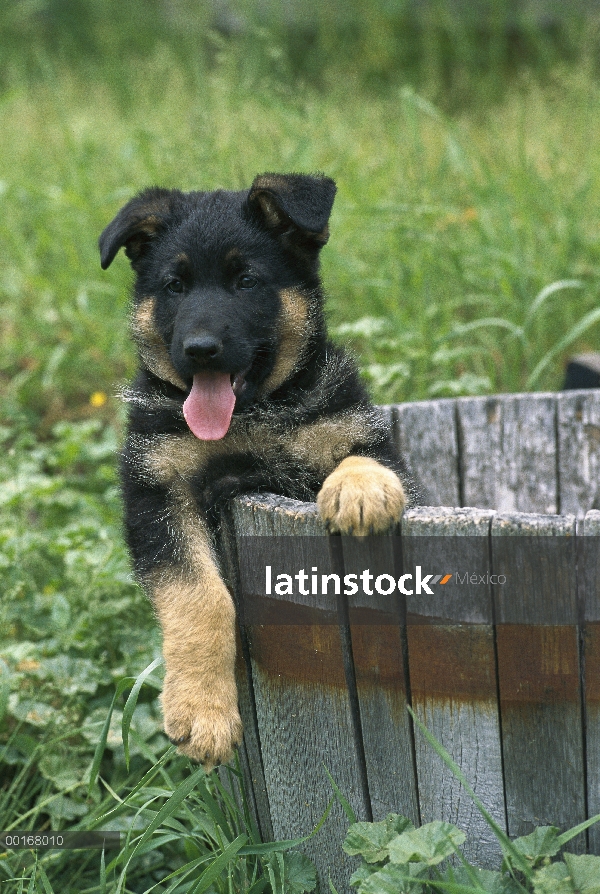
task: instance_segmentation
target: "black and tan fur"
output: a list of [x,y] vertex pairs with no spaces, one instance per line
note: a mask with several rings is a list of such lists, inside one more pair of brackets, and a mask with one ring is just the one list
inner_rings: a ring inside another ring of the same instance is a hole
[[[155,188],[144,191],[123,208],[100,236],[101,262],[105,270],[123,246],[136,274],[132,325],[140,362],[139,374],[126,394],[130,404],[128,433],[121,464],[128,540],[137,575],[152,599],[163,630],[166,675],[162,700],[166,732],[183,752],[208,768],[229,759],[242,734],[234,676],[235,615],[231,597],[219,574],[212,541],[221,504],[242,492],[270,491],[303,500],[315,500],[329,530],[360,535],[384,531],[401,516],[407,497],[405,470],[392,445],[385,421],[369,402],[352,359],[326,339],[318,254],[328,238],[328,221],[335,193],[334,181],[321,176],[263,174],[257,177],[248,192],[183,192]],[[181,410],[195,374],[207,369],[229,374],[236,400],[228,432],[217,440],[199,440],[188,427]]]

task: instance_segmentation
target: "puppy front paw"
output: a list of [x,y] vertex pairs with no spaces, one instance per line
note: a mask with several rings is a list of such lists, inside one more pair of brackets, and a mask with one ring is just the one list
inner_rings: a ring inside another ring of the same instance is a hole
[[360,536],[383,533],[399,520],[407,502],[402,483],[396,474],[373,459],[367,457],[351,456],[345,459],[326,479],[317,498],[319,513],[329,531]]
[[235,747],[241,743],[243,730],[237,704],[236,682],[220,680],[211,686],[206,680],[168,672],[165,678],[161,700],[163,710],[165,731],[170,740],[177,745],[180,753],[203,765],[208,774],[214,767],[232,760]]

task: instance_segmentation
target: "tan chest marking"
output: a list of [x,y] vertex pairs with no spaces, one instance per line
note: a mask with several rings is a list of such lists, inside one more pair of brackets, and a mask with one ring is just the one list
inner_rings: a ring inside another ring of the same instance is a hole
[[227,451],[223,441],[202,441],[198,439],[190,432],[179,435],[166,435],[152,438],[144,451],[145,455],[144,464],[151,477],[158,482],[167,484],[176,480],[188,480],[207,463],[210,459]]
[[349,453],[355,444],[368,438],[371,420],[368,415],[354,412],[332,418],[320,420],[285,433],[270,430],[266,424],[258,426],[248,431],[241,421],[234,418],[229,431],[225,437],[218,441],[200,441],[191,432],[177,435],[166,435],[145,440],[140,445],[140,451],[144,456],[144,466],[151,479],[163,484],[188,481],[213,459],[229,454],[250,452],[268,462],[271,456],[275,465],[278,455],[284,450],[301,464],[317,470],[324,475],[330,474]]
[[251,452],[257,455],[264,456],[281,450],[286,444],[282,436],[272,432],[265,426],[258,427],[249,435],[244,425],[234,418],[229,431],[223,439],[216,441],[203,441],[196,438],[191,432],[178,435],[166,435],[149,439],[141,446],[146,470],[154,481],[166,484],[179,480],[188,481],[213,459],[241,452]]

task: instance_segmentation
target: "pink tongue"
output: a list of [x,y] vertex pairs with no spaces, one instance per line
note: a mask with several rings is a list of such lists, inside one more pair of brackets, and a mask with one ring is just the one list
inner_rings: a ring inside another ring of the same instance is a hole
[[192,388],[183,406],[184,417],[190,429],[196,437],[202,440],[217,440],[223,438],[228,431],[236,399],[232,389],[229,373],[215,372],[202,372],[194,375]]

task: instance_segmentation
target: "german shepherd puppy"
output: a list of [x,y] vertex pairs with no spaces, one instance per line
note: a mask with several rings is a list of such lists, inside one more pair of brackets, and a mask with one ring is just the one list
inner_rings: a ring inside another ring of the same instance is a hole
[[257,177],[248,191],[185,192],[151,187],[127,203],[100,236],[101,265],[106,270],[122,246],[136,274],[132,326],[139,354],[140,370],[126,396],[130,403],[128,434],[121,458],[127,537],[137,576],[151,598],[163,629],[166,674],[162,699],[166,734],[183,752],[209,769],[229,759],[242,734],[234,675],[235,615],[232,599],[220,576],[213,543],[220,505],[241,493],[267,491],[306,501],[316,499],[321,517],[329,531],[363,535],[383,532],[400,519],[410,491],[405,467],[394,449],[386,422],[370,403],[353,360],[326,338],[318,254],[329,238],[328,221],[337,187],[327,176],[266,174]]

